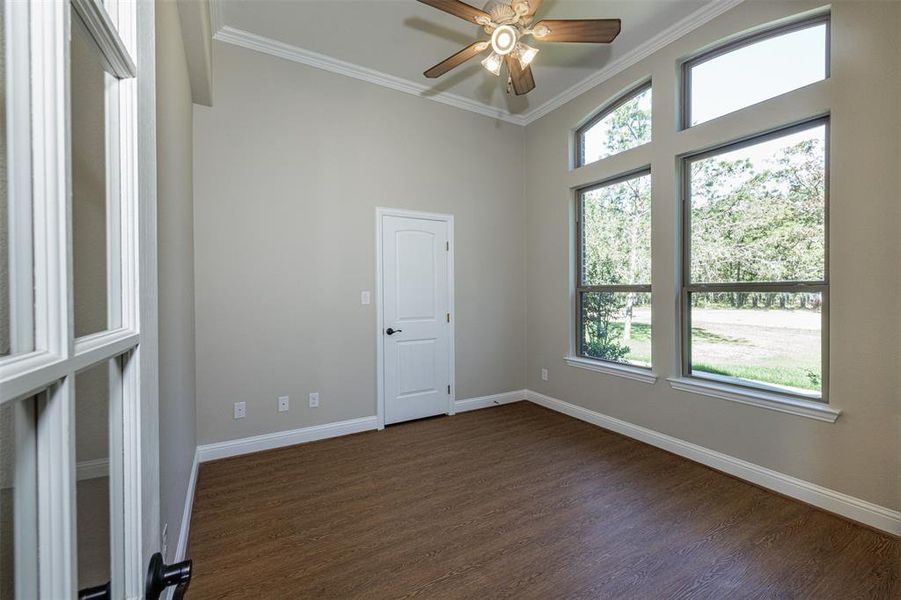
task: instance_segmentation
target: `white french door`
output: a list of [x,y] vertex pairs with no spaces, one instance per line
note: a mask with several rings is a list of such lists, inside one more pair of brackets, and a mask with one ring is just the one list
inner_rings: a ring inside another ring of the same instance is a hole
[[384,210],[379,213],[379,254],[380,366],[382,373],[380,380],[384,409],[380,411],[384,425],[441,414],[453,414],[453,396],[452,255],[450,249],[450,239],[452,235],[452,217]]
[[153,60],[140,71],[138,57],[152,48],[153,5],[132,0],[0,0],[0,78],[0,410],[0,599],[59,599],[76,597],[81,589],[105,590],[108,598],[141,598],[148,559],[158,544],[155,265],[155,209],[152,135],[146,133],[153,120]]

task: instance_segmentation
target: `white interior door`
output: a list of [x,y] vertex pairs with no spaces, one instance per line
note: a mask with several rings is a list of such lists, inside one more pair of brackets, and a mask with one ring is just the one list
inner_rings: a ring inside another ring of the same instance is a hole
[[451,311],[452,293],[449,242],[450,222],[443,218],[421,218],[413,216],[381,215],[382,329],[381,333],[384,395],[384,422],[388,424],[452,412],[452,342]]

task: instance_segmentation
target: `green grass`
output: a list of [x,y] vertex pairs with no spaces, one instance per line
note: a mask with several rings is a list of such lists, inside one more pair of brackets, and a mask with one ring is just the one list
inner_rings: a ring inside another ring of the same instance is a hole
[[[651,341],[651,325],[643,323],[634,323],[633,321],[631,332],[631,339],[635,341]],[[612,337],[618,340],[622,340],[624,328],[624,324],[620,322],[609,323],[609,329]]]
[[774,367],[735,365],[712,365],[701,363],[693,363],[692,370],[771,384],[791,387],[820,392],[820,385],[814,382],[809,375],[810,371],[796,367]]

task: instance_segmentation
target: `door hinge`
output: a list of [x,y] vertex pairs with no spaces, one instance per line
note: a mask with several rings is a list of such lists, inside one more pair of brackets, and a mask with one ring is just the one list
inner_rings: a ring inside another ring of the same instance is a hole
[[450,394],[451,394],[451,387],[448,383],[447,389],[447,393]]
[[450,312],[446,313],[446,319],[449,324],[450,322]]
[[446,251],[449,251],[449,242],[450,241],[446,242]]

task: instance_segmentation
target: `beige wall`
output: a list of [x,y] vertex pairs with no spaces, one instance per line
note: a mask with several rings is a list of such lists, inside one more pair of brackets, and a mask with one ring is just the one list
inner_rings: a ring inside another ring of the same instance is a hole
[[[360,291],[375,289],[374,256],[375,206],[453,213],[456,220],[456,396],[460,399],[520,389],[524,386],[524,207],[522,200],[522,128],[373,85],[221,43],[214,44],[216,102],[212,109],[195,105],[195,241],[198,444],[213,442],[376,414],[376,358],[375,305],[360,305]],[[247,402],[247,418],[232,419],[233,402]],[[291,411],[277,413],[277,395],[291,395]],[[320,408],[307,408],[307,393],[321,392]]]
[[195,398],[193,217],[193,122],[192,99],[176,2],[166,1],[156,3],[156,65],[158,239],[159,323],[159,341],[160,523],[169,525],[167,562],[173,560],[196,445]]
[[[832,79],[722,120],[722,124],[677,134],[675,123],[675,60],[723,38],[818,5],[798,2],[746,2],[526,127],[528,384],[530,389],[894,509],[900,509],[898,452],[899,402],[899,241],[901,230],[899,167],[901,48],[898,27],[901,4],[889,2],[838,2],[833,4]],[[831,404],[844,412],[835,425],[721,400],[672,390],[665,378],[677,375],[676,258],[677,208],[674,149],[697,149],[716,141],[712,131],[740,138],[766,123],[797,117],[798,105],[811,114],[831,110],[831,361]],[[659,380],[651,385],[565,366],[571,335],[571,189],[641,164],[651,164],[654,174],[653,211],[654,361]],[[568,170],[570,133],[577,123],[619,92],[649,75],[654,78],[654,144],[577,171]],[[540,381],[539,368],[550,368],[549,382]]]

